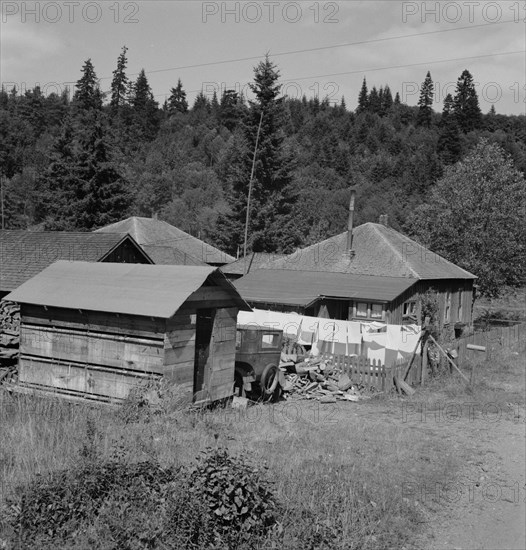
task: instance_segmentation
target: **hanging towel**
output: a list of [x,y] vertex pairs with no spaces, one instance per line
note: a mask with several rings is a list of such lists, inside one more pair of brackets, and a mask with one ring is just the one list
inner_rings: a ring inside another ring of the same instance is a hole
[[363,334],[363,347],[362,351],[368,359],[373,360],[373,359],[378,360],[383,364],[385,364],[385,347],[387,338],[387,334],[385,333],[367,333]]
[[317,336],[318,326],[320,319],[315,317],[302,316],[300,325],[298,343],[302,345],[312,345],[312,343],[318,339]]
[[376,332],[380,331],[385,330],[386,324],[387,323],[376,322],[378,321],[373,321],[371,322],[360,322],[362,334],[368,332]]
[[320,319],[319,323],[318,338],[320,340],[328,342],[334,342],[335,323],[333,320],[325,319]]
[[347,339],[350,344],[361,344],[362,340],[361,330],[361,326],[359,322],[351,321],[345,321],[347,328]]

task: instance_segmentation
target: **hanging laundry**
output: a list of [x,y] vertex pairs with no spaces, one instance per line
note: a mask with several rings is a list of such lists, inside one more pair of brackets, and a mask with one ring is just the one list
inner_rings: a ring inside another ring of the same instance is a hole
[[316,317],[302,316],[301,321],[299,332],[298,343],[302,345],[310,345],[318,339],[317,335],[320,319]]
[[362,355],[364,355],[371,360],[375,359],[385,365],[385,358],[387,334],[385,332],[381,333],[368,332],[362,335],[363,339]]
[[363,334],[367,332],[373,332],[384,331],[386,326],[387,326],[386,323],[383,323],[375,321],[370,321],[372,322],[360,322],[361,326],[361,330],[362,334]]

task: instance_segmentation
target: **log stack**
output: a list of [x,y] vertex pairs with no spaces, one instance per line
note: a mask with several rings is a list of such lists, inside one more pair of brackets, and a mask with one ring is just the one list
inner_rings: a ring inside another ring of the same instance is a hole
[[334,367],[330,361],[319,358],[314,358],[295,364],[285,376],[285,383],[282,390],[287,394],[298,398],[318,400],[322,403],[334,403],[338,401],[358,401],[370,398],[373,393],[378,392],[374,386],[368,387],[353,382],[346,373]]
[[19,305],[13,302],[2,300],[0,303],[0,383],[8,378],[12,378],[15,372],[19,353],[20,333],[20,309]]

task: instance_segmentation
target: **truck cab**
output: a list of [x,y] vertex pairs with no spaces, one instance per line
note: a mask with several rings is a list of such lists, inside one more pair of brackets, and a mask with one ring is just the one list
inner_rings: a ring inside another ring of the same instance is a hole
[[279,375],[279,367],[283,337],[283,330],[254,325],[238,325],[236,335],[235,378],[234,390],[236,395],[253,395],[259,393],[263,399],[274,399],[278,397],[280,392]]

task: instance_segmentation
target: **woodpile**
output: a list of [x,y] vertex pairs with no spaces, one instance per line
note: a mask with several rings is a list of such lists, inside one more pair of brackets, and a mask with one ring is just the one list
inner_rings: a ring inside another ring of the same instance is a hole
[[16,371],[16,365],[19,353],[20,331],[20,310],[19,305],[13,302],[5,301],[0,301],[0,383],[12,378]]
[[373,393],[378,392],[374,386],[368,387],[352,381],[348,374],[339,369],[334,367],[330,359],[311,358],[297,363],[290,362],[282,363],[281,367],[289,371],[285,376],[285,383],[282,388],[285,393],[297,398],[317,400],[321,403],[335,403],[339,401],[358,401],[370,398]]

